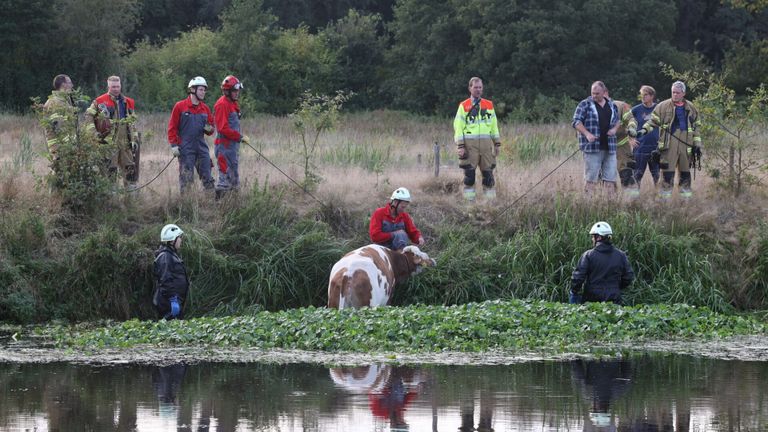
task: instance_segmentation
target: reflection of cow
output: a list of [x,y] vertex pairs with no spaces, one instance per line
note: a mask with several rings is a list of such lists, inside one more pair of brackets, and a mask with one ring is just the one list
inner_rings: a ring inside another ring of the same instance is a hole
[[346,308],[376,307],[388,305],[391,298],[396,284],[404,282],[409,277],[422,271],[424,267],[434,266],[436,262],[415,246],[407,246],[401,251],[395,251],[379,245],[372,244],[355,250],[347,254],[332,267],[328,289],[328,307],[341,309]]
[[390,430],[408,430],[408,425],[403,416],[407,407],[418,395],[427,379],[417,370],[412,368],[386,365],[369,365],[371,366],[340,368],[331,368],[329,372],[332,379],[336,385],[352,393],[368,393],[370,411],[376,417],[389,420],[390,424]]

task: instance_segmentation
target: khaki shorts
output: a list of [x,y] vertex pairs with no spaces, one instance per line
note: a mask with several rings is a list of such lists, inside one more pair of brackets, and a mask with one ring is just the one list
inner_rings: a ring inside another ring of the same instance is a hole
[[481,171],[486,171],[494,169],[496,165],[496,157],[494,153],[494,144],[492,140],[488,139],[469,139],[465,141],[465,150],[468,156],[466,159],[459,159],[459,166],[463,168],[480,168]]

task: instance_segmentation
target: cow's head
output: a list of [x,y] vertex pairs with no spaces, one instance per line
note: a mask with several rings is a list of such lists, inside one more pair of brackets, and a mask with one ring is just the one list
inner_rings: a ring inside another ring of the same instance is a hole
[[417,274],[421,272],[425,267],[429,267],[436,266],[436,261],[423,252],[417,247],[410,245],[412,246],[407,246],[401,251],[407,257],[409,262],[416,268],[410,274]]

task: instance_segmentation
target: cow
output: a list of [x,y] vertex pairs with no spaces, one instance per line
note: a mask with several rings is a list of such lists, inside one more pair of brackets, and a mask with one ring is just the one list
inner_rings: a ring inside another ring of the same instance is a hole
[[402,251],[394,250],[374,243],[355,250],[346,255],[334,265],[331,271],[328,289],[328,307],[340,309],[347,308],[375,307],[388,305],[396,285],[405,281],[412,275],[419,273],[426,267],[435,266],[436,262],[415,246],[406,246]]

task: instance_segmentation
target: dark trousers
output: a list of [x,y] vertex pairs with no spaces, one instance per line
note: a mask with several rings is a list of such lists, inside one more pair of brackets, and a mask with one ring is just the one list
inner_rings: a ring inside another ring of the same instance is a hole
[[650,150],[649,152],[642,151],[636,151],[635,154],[636,165],[634,173],[636,181],[639,185],[647,168],[652,176],[654,184],[658,183],[660,176],[660,169],[659,164],[653,161]]

